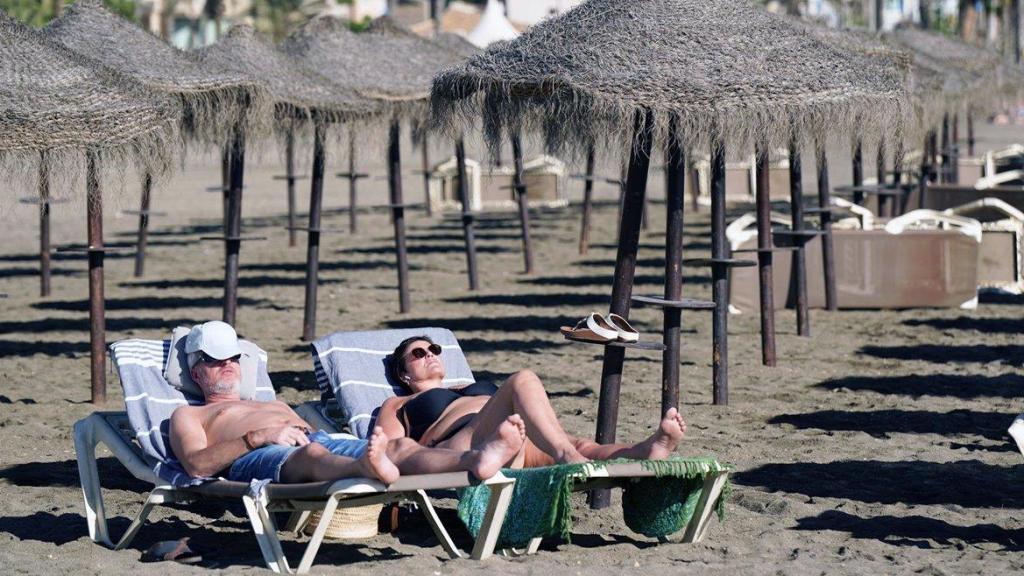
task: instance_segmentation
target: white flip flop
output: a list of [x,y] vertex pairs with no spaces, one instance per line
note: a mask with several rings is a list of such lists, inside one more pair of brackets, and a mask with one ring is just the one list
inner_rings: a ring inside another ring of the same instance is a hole
[[632,327],[626,319],[616,314],[612,313],[607,316],[607,320],[617,331],[617,337],[619,341],[628,342],[639,342],[639,334],[637,330]]
[[561,327],[561,332],[566,338],[571,339],[593,342],[610,342],[619,339],[619,332],[617,328],[611,324],[601,315],[597,313],[593,313],[581,320],[572,328],[565,326]]

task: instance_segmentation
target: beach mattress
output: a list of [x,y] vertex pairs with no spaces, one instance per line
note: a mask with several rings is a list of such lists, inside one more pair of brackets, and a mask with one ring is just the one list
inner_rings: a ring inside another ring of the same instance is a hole
[[[890,309],[924,307],[970,307],[976,303],[978,281],[979,243],[973,238],[955,230],[907,230],[900,234],[891,234],[881,230],[833,230],[833,239],[836,262],[837,306],[846,309]],[[733,268],[730,286],[731,303],[739,312],[756,313],[759,307],[758,269],[754,267]],[[795,283],[791,282],[793,252],[774,252],[773,265],[774,306],[778,309],[795,306]],[[806,256],[808,273],[807,280],[809,307],[822,309],[825,305],[821,238],[816,238],[807,244]],[[755,248],[757,241],[755,237],[745,241],[739,248]],[[756,254],[740,252],[734,257],[756,260]]]

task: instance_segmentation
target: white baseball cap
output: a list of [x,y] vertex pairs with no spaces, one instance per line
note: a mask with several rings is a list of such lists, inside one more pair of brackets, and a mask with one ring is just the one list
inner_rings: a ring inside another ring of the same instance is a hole
[[186,338],[185,349],[186,353],[190,354],[202,351],[214,359],[222,360],[242,354],[236,332],[231,325],[221,321],[210,321],[193,327]]

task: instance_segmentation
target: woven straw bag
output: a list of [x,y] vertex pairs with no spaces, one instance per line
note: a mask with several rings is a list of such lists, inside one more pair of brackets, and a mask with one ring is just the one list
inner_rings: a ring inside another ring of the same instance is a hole
[[[378,534],[378,519],[383,508],[383,503],[364,506],[343,508],[336,509],[325,534],[325,538],[338,539],[359,539],[372,538]],[[322,515],[320,510],[312,513],[303,530],[308,535],[312,535],[316,528]]]

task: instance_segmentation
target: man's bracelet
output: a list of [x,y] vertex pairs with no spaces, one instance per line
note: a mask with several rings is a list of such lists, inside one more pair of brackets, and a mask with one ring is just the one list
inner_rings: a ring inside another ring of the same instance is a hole
[[242,438],[245,445],[247,449],[251,451],[257,449],[257,447],[250,439],[250,434],[253,432],[251,431],[244,434]]

